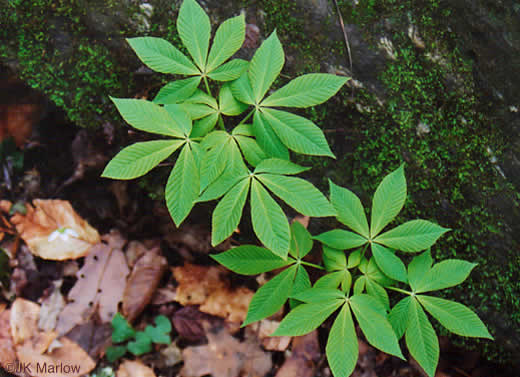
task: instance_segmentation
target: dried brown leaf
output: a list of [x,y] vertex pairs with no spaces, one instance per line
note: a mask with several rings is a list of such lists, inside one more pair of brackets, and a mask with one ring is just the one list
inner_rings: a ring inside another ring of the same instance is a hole
[[[51,352],[44,354],[40,354],[30,346],[24,345],[17,347],[16,352],[19,362],[25,365],[30,365],[31,376],[36,377],[78,377],[88,373],[93,370],[96,364],[80,346],[63,336],[60,340],[62,347],[56,348]],[[72,371],[72,367],[77,368],[77,371]]]
[[123,314],[128,321],[132,322],[144,309],[151,301],[163,274],[166,270],[168,264],[166,259],[160,255],[160,249],[156,248],[145,253],[136,263],[127,282],[123,297]]
[[72,330],[67,333],[67,338],[75,342],[94,359],[97,359],[103,352],[105,348],[109,345],[112,332],[112,328],[110,323],[100,323],[99,316],[95,316],[88,321],[88,322],[75,326]]
[[207,323],[213,326],[222,320],[218,318],[201,312],[194,306],[187,306],[175,312],[173,316],[173,325],[175,329],[180,336],[191,341],[199,341],[205,338],[205,332],[204,324]]
[[69,202],[61,200],[43,200],[37,199],[33,201],[33,206],[27,203],[27,213],[23,215],[18,213],[11,217],[11,221],[16,227],[22,238],[27,244],[32,253],[44,259],[58,260],[73,259],[85,256],[93,245],[100,241],[98,232],[76,213]]
[[124,360],[124,362],[120,365],[118,371],[117,369],[116,377],[156,377],[156,376],[153,370],[141,362],[137,360],[137,361]]
[[275,377],[312,377],[315,375],[317,363],[321,355],[319,346],[317,329],[310,333],[302,336],[294,337],[292,345],[292,353],[290,357],[286,359],[284,363],[277,373]]
[[0,315],[0,366],[5,369],[8,369],[10,365],[13,365],[17,359],[14,346],[13,339],[11,334],[10,317],[10,311],[5,309]]
[[58,317],[60,313],[65,306],[65,301],[60,291],[60,288],[62,284],[62,280],[54,281],[54,289],[51,295],[44,299],[41,305],[39,318],[38,325],[39,329],[46,331],[51,331],[55,329],[57,322]]
[[279,327],[280,321],[276,321],[265,319],[258,322],[256,322],[250,326],[247,327],[246,330],[253,331],[258,335],[258,337],[262,342],[263,347],[267,350],[278,351],[285,351],[288,347],[290,343],[292,338],[288,336],[271,337],[270,335]]
[[113,249],[107,245],[100,243],[93,247],[91,253],[85,258],[85,263],[76,275],[78,280],[68,294],[68,303],[60,314],[56,329],[59,334],[65,334],[75,326],[88,320],[97,309],[101,322],[109,322],[118,310],[118,304],[122,299],[126,284],[126,278],[129,272],[123,253],[120,249]]
[[206,313],[221,317],[233,322],[243,322],[246,316],[249,303],[254,293],[247,288],[241,287],[234,289],[230,288],[229,282],[226,278],[226,273],[222,268],[212,266],[208,267],[204,266],[198,266],[187,263],[183,266],[173,268],[174,279],[179,283],[176,292],[176,300],[183,305],[200,305],[199,310]]
[[151,304],[154,305],[161,305],[175,301],[176,295],[175,291],[173,287],[169,286],[169,287],[157,289],[152,299]]

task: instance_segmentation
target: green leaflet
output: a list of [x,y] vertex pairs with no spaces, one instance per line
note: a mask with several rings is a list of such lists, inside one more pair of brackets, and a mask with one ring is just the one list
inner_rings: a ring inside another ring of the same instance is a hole
[[199,89],[197,89],[190,97],[183,101],[183,103],[202,104],[208,105],[210,107],[216,110],[218,109],[218,105],[216,100],[211,96]]
[[301,259],[305,257],[312,249],[313,243],[311,236],[305,227],[297,221],[294,221],[291,225],[291,236],[289,252],[292,257]]
[[328,273],[317,280],[315,284],[314,283],[314,288],[325,289],[335,289],[339,287],[345,279],[347,279],[346,273],[350,274],[347,270],[343,270],[341,271],[336,271]]
[[416,298],[432,316],[438,320],[445,328],[454,333],[461,336],[478,337],[490,339],[493,339],[485,326],[476,314],[471,310],[465,306],[459,303],[435,297],[423,295],[417,295]]
[[340,229],[335,229],[321,234],[314,237],[317,240],[330,247],[341,250],[345,250],[355,248],[363,245],[368,242],[366,239],[359,235],[355,233]]
[[234,80],[231,84],[231,88],[233,96],[237,99],[242,102],[250,105],[254,104],[253,92],[249,78],[247,72],[243,72],[238,79]]
[[212,79],[218,81],[230,81],[235,80],[245,73],[249,63],[247,61],[240,59],[234,59],[222,65],[207,75]]
[[117,179],[133,179],[144,175],[168,157],[186,141],[183,140],[155,140],[157,141],[139,142],[131,145],[125,148],[116,155],[108,164],[102,173],[102,177]]
[[123,119],[133,127],[142,131],[181,138],[185,138],[183,130],[186,129],[187,125],[181,125],[174,119],[170,115],[164,108],[149,101],[136,99],[122,99],[110,97],[116,106]]
[[245,136],[254,137],[254,134],[252,130],[252,126],[251,124],[243,123],[245,124],[240,124],[235,127],[232,132],[232,135],[240,135]]
[[425,220],[413,220],[405,223],[378,236],[375,241],[391,248],[407,252],[415,252],[424,250],[432,246],[442,234],[450,230]]
[[347,189],[336,185],[329,179],[331,202],[335,209],[338,215],[337,216],[338,221],[349,227],[366,238],[369,238],[369,229],[367,219],[362,205],[360,200],[354,193]]
[[268,189],[290,206],[303,215],[314,217],[320,217],[335,216],[335,211],[324,195],[309,182],[300,178],[269,174],[257,174],[256,176]]
[[429,377],[434,377],[439,357],[439,345],[437,337],[433,328],[422,308],[414,298],[409,303],[408,326],[405,333],[406,344],[410,353],[413,357],[425,371]]
[[290,241],[290,231],[289,224],[285,215],[280,207],[256,179],[253,179],[251,190],[251,215],[254,232],[262,243],[270,250],[284,259],[287,258]]
[[389,297],[387,292],[381,285],[374,281],[369,278],[366,278],[365,283],[365,288],[368,295],[372,297],[387,311],[390,309],[390,304]]
[[112,363],[114,362],[125,355],[127,351],[127,347],[125,346],[111,346],[106,349],[105,354],[108,361]]
[[273,278],[262,286],[258,290],[254,295],[250,303],[247,315],[242,327],[267,317],[277,312],[287,300],[291,291],[297,267],[298,266],[291,266]]
[[180,37],[194,61],[199,68],[201,72],[205,72],[211,29],[210,20],[205,12],[195,0],[184,0],[181,6],[177,20],[177,29]]
[[371,238],[375,238],[380,232],[401,210],[404,204],[406,197],[406,180],[404,174],[404,165],[401,165],[398,169],[386,176],[379,185],[375,192],[372,204],[371,219],[370,234]]
[[147,353],[151,352],[152,348],[152,341],[149,335],[144,332],[139,331],[136,334],[134,341],[128,343],[127,348],[131,353],[137,356]]
[[281,141],[286,147],[298,153],[312,155],[326,156],[335,158],[326,140],[322,130],[311,121],[302,117],[288,112],[267,108],[262,109],[263,118],[267,121]]
[[245,159],[251,166],[255,167],[268,157],[259,146],[256,141],[252,138],[246,136],[238,135],[233,137],[237,142],[243,155]]
[[329,288],[319,288],[314,287],[314,288],[304,290],[298,293],[292,294],[291,297],[303,302],[308,303],[317,303],[336,300],[345,300],[345,294],[337,289]]
[[410,296],[408,296],[399,301],[392,309],[388,315],[388,319],[392,326],[395,332],[398,339],[401,339],[407,329],[408,323],[409,307],[411,299],[412,300]]
[[283,49],[275,30],[267,39],[263,41],[261,45],[256,51],[249,65],[248,74],[250,80],[253,93],[254,103],[259,104],[269,88],[281,71],[283,67],[285,60]]
[[[364,272],[363,272],[367,277],[383,286],[387,286],[393,283],[393,280],[391,279],[380,270],[376,263],[375,258],[371,257],[366,267],[366,271]],[[361,266],[360,269],[361,271]]]
[[227,192],[236,184],[240,181],[249,177],[249,172],[241,159],[237,159],[234,157],[230,160],[230,165],[226,171],[219,176],[214,182],[210,184],[200,196],[197,201],[200,202],[208,201],[217,199]]
[[317,105],[326,101],[336,93],[344,85],[348,78],[329,74],[316,73],[303,75],[294,79],[261,102],[261,106],[290,107],[298,107],[303,108]]
[[112,332],[112,343],[120,343],[130,339],[135,336],[135,331],[130,325],[127,321],[120,313],[116,313],[111,322]]
[[436,264],[432,267],[424,277],[416,289],[416,293],[421,293],[448,288],[462,283],[469,275],[469,274],[476,264],[461,260],[454,260],[446,260]]
[[153,102],[159,104],[174,104],[185,100],[192,96],[197,89],[201,79],[200,75],[193,77],[181,80],[177,80],[169,83],[162,87],[154,98]]
[[353,291],[354,295],[360,295],[365,289],[366,282],[368,279],[364,276],[359,276],[356,280],[354,284]]
[[198,120],[209,116],[218,112],[214,109],[204,104],[196,103],[182,103],[181,105],[182,109],[188,113],[192,120]]
[[[290,297],[300,292],[310,289],[311,285],[310,278],[306,270],[303,265],[298,265],[296,274],[294,282],[291,290]],[[295,307],[301,303],[301,301],[291,298],[289,300],[290,307],[291,309]]]
[[310,169],[309,167],[303,167],[292,162],[284,159],[273,158],[269,158],[264,160],[258,165],[254,171],[255,174],[264,173],[278,174],[289,175],[294,175],[306,171]]
[[256,109],[253,118],[253,126],[252,128],[258,144],[267,155],[281,159],[289,160],[289,153],[287,147],[284,145],[271,126],[266,120],[261,112]]
[[329,365],[334,376],[350,376],[356,365],[359,351],[358,346],[358,341],[349,305],[345,304],[341,309],[331,328],[327,342],[326,349],[326,354]]
[[349,254],[347,266],[348,268],[352,268],[356,267],[360,264],[362,257],[362,252],[361,248],[354,251]]
[[269,271],[286,266],[295,262],[291,259],[285,261],[267,249],[261,247],[250,245],[242,245],[216,255],[211,255],[211,257],[224,266],[236,273],[244,275],[254,275]]
[[166,186],[165,193],[166,203],[170,214],[176,226],[180,225],[190,212],[199,194],[199,177],[198,168],[192,151],[189,144],[185,144],[169,177]]
[[238,226],[247,197],[250,184],[250,180],[246,179],[236,185],[223,197],[214,210],[212,218],[212,240],[211,242],[213,246],[217,245],[229,237]]
[[341,250],[336,249],[323,245],[323,252],[322,257],[325,268],[328,271],[332,271],[343,270],[347,268],[347,263],[345,253]]
[[373,255],[376,262],[381,271],[389,277],[395,280],[400,281],[404,283],[408,283],[406,267],[399,257],[398,257],[390,250],[382,246],[372,242],[371,246]]
[[240,114],[247,109],[247,105],[238,101],[233,97],[230,85],[228,84],[224,84],[221,89],[219,93],[219,108],[222,114],[230,116],[234,116]]
[[301,304],[291,311],[281,322],[279,326],[271,336],[297,336],[304,335],[312,331],[322,324],[328,317],[345,302],[342,300],[334,300],[334,301],[305,304]]
[[216,112],[215,113],[196,121],[193,126],[193,130],[190,136],[193,138],[198,137],[202,137],[209,133],[215,126],[220,115]]
[[200,172],[200,191],[203,191],[220,176],[225,169],[231,157],[231,152],[230,150],[232,141],[229,136],[226,141],[217,145],[205,152],[202,161]]
[[384,352],[405,360],[399,347],[398,341],[394,331],[387,319],[385,314],[382,314],[377,304],[371,296],[361,294],[352,296],[349,301],[352,310],[368,342],[373,346]]
[[217,29],[209,54],[206,68],[207,72],[211,72],[231,57],[235,52],[239,50],[243,43],[245,38],[245,19],[244,15],[240,15],[226,20]]
[[153,70],[162,73],[189,75],[197,75],[201,73],[198,70],[188,58],[175,47],[164,39],[153,37],[138,37],[136,38],[127,38],[127,41],[135,52],[141,61]]
[[183,133],[183,137],[187,137],[191,134],[192,124],[191,118],[181,105],[177,104],[168,104],[163,107],[168,113],[173,121],[176,125]]
[[171,323],[169,319],[163,315],[158,315],[155,319],[156,326],[147,325],[145,329],[145,333],[149,336],[154,343],[161,344],[171,344],[171,339],[169,335],[172,329]]
[[408,267],[408,277],[409,283],[412,289],[416,291],[424,277],[426,276],[432,265],[433,261],[430,254],[429,249],[421,254],[413,258]]

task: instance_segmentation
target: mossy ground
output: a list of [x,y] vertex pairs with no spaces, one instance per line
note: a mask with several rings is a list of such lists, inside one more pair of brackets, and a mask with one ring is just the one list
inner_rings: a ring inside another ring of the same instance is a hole
[[[471,64],[457,49],[457,40],[445,27],[451,13],[449,7],[440,7],[438,0],[368,0],[353,8],[350,1],[339,1],[346,22],[354,22],[368,33],[382,27],[378,19],[389,19],[401,31],[392,35],[397,60],[388,63],[380,78],[385,87],[386,102],[381,106],[373,95],[363,89],[344,89],[328,103],[306,111],[307,116],[325,129],[337,155],[337,160],[301,157],[300,162],[315,165],[311,179],[325,191],[329,179],[356,191],[366,204],[383,176],[405,161],[409,196],[404,211],[398,221],[416,218],[430,219],[452,229],[433,250],[436,260],[455,257],[479,263],[469,280],[460,288],[446,293],[477,310],[483,318],[504,324],[491,330],[499,337],[509,338],[520,329],[520,309],[519,256],[514,251],[519,241],[508,236],[520,231],[505,213],[520,215],[519,194],[501,178],[487,151],[489,146],[499,161],[504,136],[489,114],[493,104],[477,94]],[[94,42],[83,34],[83,19],[86,10],[64,1],[17,1],[17,12],[5,6],[0,15],[12,27],[0,30],[1,40],[11,40],[10,45],[0,46],[0,57],[5,58],[14,51],[21,68],[21,75],[31,86],[40,90],[66,111],[72,122],[81,125],[101,125],[105,119],[117,119],[112,107],[102,99],[107,94],[129,97],[135,94],[135,83],[125,66],[119,63],[106,44]],[[260,8],[264,13],[264,36],[276,28],[286,52],[295,62],[276,84],[280,85],[290,77],[309,72],[323,71],[324,56],[346,56],[342,40],[330,41],[325,34],[308,37],[309,16],[296,2],[273,0],[239,0],[236,6]],[[46,46],[53,27],[46,13],[50,10],[67,20],[67,31],[73,36],[71,57],[64,65],[56,66],[59,51],[49,51]],[[154,17],[148,34],[164,37],[180,46],[175,30],[175,20],[169,7]],[[483,343],[487,358],[509,362],[516,349],[502,341],[502,349],[489,342]],[[425,51],[416,49],[404,31],[410,21],[418,26],[426,46]],[[425,55],[427,51],[451,51],[443,54],[446,64],[435,63]],[[419,122],[427,124],[431,131],[421,136],[416,135]],[[155,187],[161,179],[142,180],[143,187]],[[361,113],[354,107],[357,102],[373,111]],[[455,74],[459,85],[448,82],[445,77]],[[163,83],[167,77],[152,78],[152,85]],[[334,20],[325,20],[324,28],[334,26]],[[505,200],[508,211],[500,210]]]

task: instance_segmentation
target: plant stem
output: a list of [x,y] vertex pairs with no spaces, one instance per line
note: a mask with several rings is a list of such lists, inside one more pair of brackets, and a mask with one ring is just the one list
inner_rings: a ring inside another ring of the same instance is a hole
[[385,287],[385,288],[399,292],[405,294],[410,295],[413,293],[399,288],[393,287]]
[[208,95],[212,96],[208,81],[206,76],[203,76],[204,81]]
[[238,125],[238,126],[241,125],[247,121],[253,114],[255,110],[256,109],[252,109],[245,118],[241,120],[241,121]]
[[304,265],[316,268],[322,270],[323,270],[325,269],[321,266],[308,262],[301,260],[300,259],[300,263],[303,265]]

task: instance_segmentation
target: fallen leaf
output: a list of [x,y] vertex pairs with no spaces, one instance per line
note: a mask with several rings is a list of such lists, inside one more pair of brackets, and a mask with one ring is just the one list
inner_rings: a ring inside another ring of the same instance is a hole
[[270,336],[279,326],[280,322],[267,319],[262,320],[254,323],[246,328],[246,331],[251,331],[256,333],[258,337],[262,342],[263,347],[267,350],[278,351],[285,351],[288,347],[291,341],[291,337],[287,336],[276,336],[272,337]]
[[26,340],[30,339],[33,335],[38,332],[38,323],[40,311],[40,306],[33,302],[18,297],[12,304],[10,312],[10,322],[12,339],[15,345],[23,344]]
[[63,347],[57,348],[46,354],[40,354],[31,347],[24,345],[16,348],[16,352],[18,359],[21,364],[30,364],[31,376],[36,377],[78,377],[86,374],[95,368],[96,364],[84,350],[78,345],[65,337],[60,338]]
[[62,284],[62,280],[54,281],[54,289],[51,295],[44,299],[42,303],[40,308],[40,312],[38,324],[39,329],[45,331],[51,331],[55,329],[57,322],[58,317],[65,305],[65,301],[60,291],[60,288]]
[[198,253],[207,254],[212,249],[211,244],[211,233],[208,228],[202,225],[183,225],[182,228],[176,228],[171,222],[163,225],[162,234],[163,232],[165,241],[173,248],[178,249],[180,245],[183,245],[192,251]]
[[183,360],[181,351],[175,342],[171,342],[166,348],[162,348],[160,352],[161,358],[160,357],[162,367],[171,367],[179,363]]
[[11,217],[11,222],[15,225],[18,232],[26,243],[33,254],[45,259],[57,260],[76,259],[85,256],[93,244],[100,242],[99,233],[76,213],[68,201],[58,200],[43,200],[37,199],[33,201],[33,206],[27,203],[27,213],[23,215],[18,213]]
[[163,274],[166,269],[168,264],[166,259],[160,255],[160,249],[156,248],[145,253],[135,264],[128,280],[122,301],[123,301],[122,307],[123,313],[126,319],[131,322],[138,316],[151,301]]
[[272,362],[270,354],[266,353],[259,348],[258,344],[251,342],[241,342],[229,334],[225,327],[215,331],[211,330],[207,332],[208,344],[201,346],[188,347],[183,350],[184,365],[181,371],[181,376],[186,377],[199,377],[208,374],[215,376],[222,377],[254,376],[261,377],[267,374],[272,369]]
[[116,377],[156,377],[156,376],[153,370],[145,365],[139,361],[124,360],[122,364],[120,365],[118,371],[117,369]]
[[154,305],[161,305],[175,301],[176,295],[174,288],[170,286],[169,286],[165,288],[161,288],[157,289],[152,299],[151,304]]
[[87,322],[76,326],[67,333],[67,338],[75,342],[93,358],[94,360],[101,356],[105,348],[109,346],[112,330],[110,323],[101,323],[99,316],[95,315]]
[[132,268],[135,264],[148,250],[144,245],[142,242],[136,241],[130,241],[126,249],[125,254],[126,259],[129,267]]
[[182,337],[192,341],[199,341],[205,338],[206,334],[204,323],[212,324],[210,326],[215,326],[218,322],[223,320],[202,312],[198,310],[195,306],[186,306],[175,312],[172,319],[173,325],[178,334]]
[[282,366],[275,375],[275,377],[312,377],[316,375],[316,366],[321,356],[318,339],[318,333],[316,329],[310,333],[302,336],[293,337],[292,348],[292,353],[290,357],[286,359]]
[[78,280],[68,294],[68,303],[60,314],[56,329],[60,335],[65,334],[75,326],[88,320],[97,309],[102,322],[109,322],[118,310],[118,304],[122,299],[126,284],[126,278],[129,272],[123,253],[120,249],[113,249],[108,245],[101,243],[94,246],[86,258],[83,266],[76,275]]
[[0,315],[0,366],[5,369],[8,369],[10,364],[11,365],[15,364],[17,359],[14,347],[13,339],[11,334],[10,317],[10,311],[5,309]]
[[226,273],[222,268],[213,266],[198,266],[187,263],[183,266],[173,268],[173,275],[178,284],[176,292],[176,301],[184,306],[189,305],[200,305],[199,310],[206,313],[221,317],[233,322],[242,322],[245,320],[249,304],[254,292],[245,287],[241,287],[234,289],[230,288],[229,282],[226,278]]

